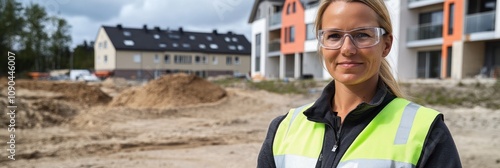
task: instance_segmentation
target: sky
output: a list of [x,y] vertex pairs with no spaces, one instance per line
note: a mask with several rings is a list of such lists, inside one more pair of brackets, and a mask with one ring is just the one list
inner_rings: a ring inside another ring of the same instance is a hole
[[71,26],[72,48],[86,40],[87,42],[94,41],[100,26],[104,25],[109,26],[115,26],[121,23],[123,27],[132,28],[142,28],[145,24],[150,28],[158,26],[162,29],[170,28],[175,29],[182,27],[184,31],[211,32],[215,29],[221,33],[226,33],[229,31],[239,34],[244,34],[250,42],[251,27],[248,21],[254,0],[19,0],[24,5],[28,5],[34,3],[44,6],[49,15],[55,15],[64,18]]

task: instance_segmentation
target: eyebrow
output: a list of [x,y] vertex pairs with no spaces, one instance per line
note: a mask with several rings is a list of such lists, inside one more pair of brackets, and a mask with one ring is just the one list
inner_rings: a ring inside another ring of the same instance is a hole
[[347,32],[351,31],[364,29],[378,27],[376,26],[362,26],[364,27],[359,27],[349,30],[344,30],[337,28],[327,28],[321,30],[337,31]]

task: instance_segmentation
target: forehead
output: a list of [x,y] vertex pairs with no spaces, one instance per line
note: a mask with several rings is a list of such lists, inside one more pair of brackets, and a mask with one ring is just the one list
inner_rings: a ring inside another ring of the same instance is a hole
[[322,16],[322,29],[333,28],[343,30],[349,30],[362,27],[375,27],[379,26],[378,21],[377,13],[372,9],[363,3],[357,2],[334,1],[329,4]]

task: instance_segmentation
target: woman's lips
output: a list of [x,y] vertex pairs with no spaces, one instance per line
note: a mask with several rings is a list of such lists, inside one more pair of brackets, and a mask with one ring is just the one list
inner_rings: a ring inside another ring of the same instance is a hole
[[348,61],[350,62],[343,62],[337,63],[337,65],[343,67],[347,68],[356,67],[361,65],[364,63],[356,62],[352,62]]

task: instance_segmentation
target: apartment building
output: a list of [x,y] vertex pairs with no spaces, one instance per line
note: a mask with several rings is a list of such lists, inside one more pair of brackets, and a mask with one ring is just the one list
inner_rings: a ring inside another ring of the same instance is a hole
[[[397,78],[403,80],[411,79],[446,78],[460,79],[480,76],[492,78],[498,78],[500,74],[500,29],[496,29],[500,23],[497,11],[498,0],[384,0],[390,12],[394,31],[394,42],[391,52],[387,58]],[[253,7],[249,21],[252,25],[252,65],[251,70],[253,75],[259,75],[268,78],[299,78],[307,74],[313,75],[315,79],[329,79],[330,77],[316,52],[318,46],[315,37],[313,24],[317,11],[318,0],[256,0]]]
[[232,32],[220,33],[214,30],[210,33],[184,31],[182,27],[176,30],[162,29],[158,27],[150,28],[145,25],[141,28],[126,28],[119,24],[116,26],[102,26],[99,30],[94,44],[95,60],[95,70],[113,72],[114,76],[130,79],[143,79],[147,80],[156,78],[164,74],[180,72],[192,73],[202,77],[222,75],[244,75],[250,73],[250,53],[251,45],[244,35],[236,34]]

